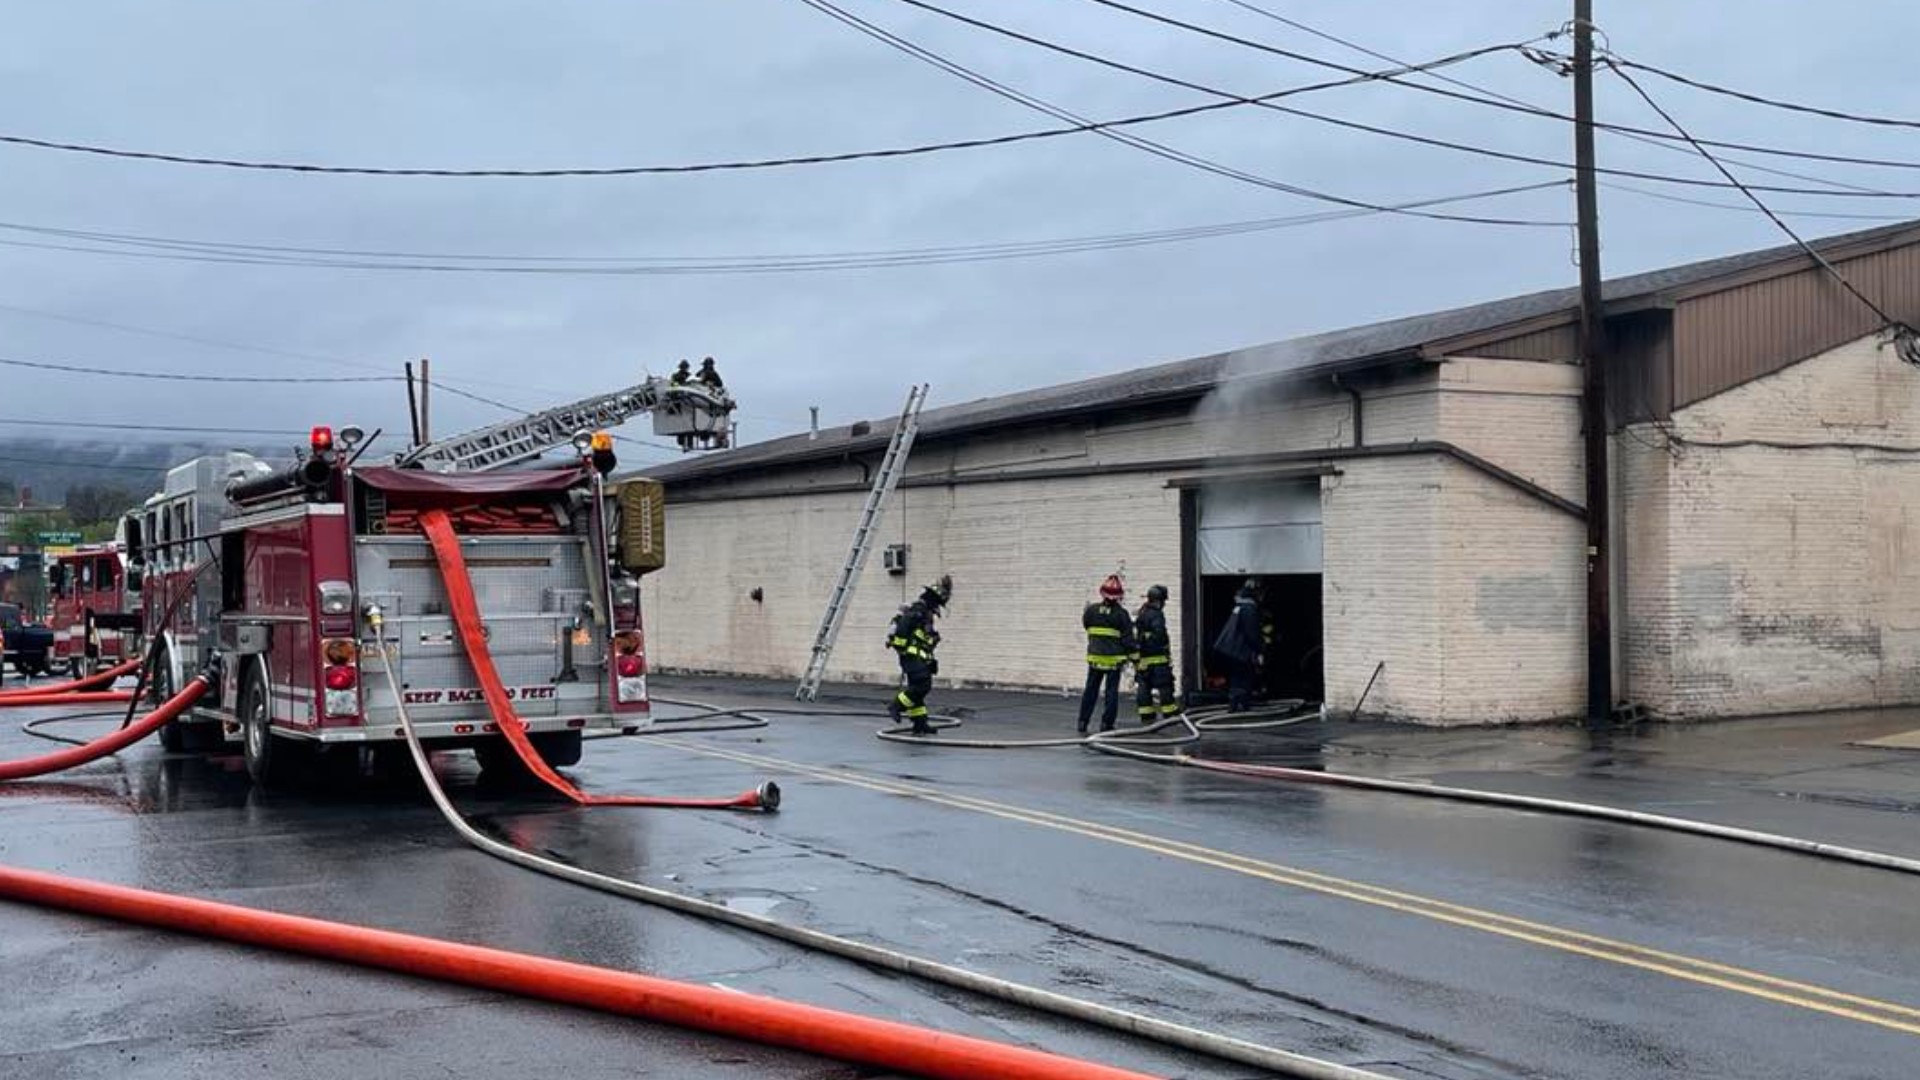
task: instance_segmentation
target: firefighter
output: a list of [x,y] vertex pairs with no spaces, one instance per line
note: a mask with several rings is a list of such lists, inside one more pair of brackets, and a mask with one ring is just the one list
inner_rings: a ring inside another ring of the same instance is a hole
[[935,730],[929,720],[926,700],[939,666],[934,654],[941,638],[933,623],[951,599],[952,580],[944,574],[937,582],[926,587],[916,601],[901,610],[894,619],[887,646],[897,652],[905,684],[888,706],[889,713],[896,725],[904,718],[911,721],[911,734],[924,736],[934,734]]
[[686,359],[682,359],[669,380],[671,386],[679,387],[688,385],[692,379],[690,362]]
[[[1165,586],[1155,584],[1148,589],[1145,602],[1136,614],[1134,626],[1137,650],[1133,658],[1138,716],[1142,724],[1149,724],[1157,719],[1175,716],[1180,712],[1171,663],[1170,637],[1163,608],[1170,593]],[[1153,699],[1156,692],[1159,698],[1157,710]]]
[[724,391],[724,384],[717,371],[714,360],[711,356],[704,358],[696,379],[711,391],[716,394]]
[[1264,661],[1264,648],[1272,630],[1260,613],[1257,596],[1257,583],[1249,578],[1237,593],[1233,610],[1213,645],[1214,652],[1224,660],[1228,669],[1229,697],[1229,713],[1247,712],[1259,669]]
[[1123,606],[1124,587],[1119,575],[1107,576],[1099,588],[1100,600],[1085,607],[1082,621],[1087,637],[1087,674],[1078,717],[1077,731],[1087,733],[1094,706],[1105,684],[1105,701],[1102,718],[1101,731],[1113,730],[1118,708],[1121,669],[1135,651],[1132,620]]

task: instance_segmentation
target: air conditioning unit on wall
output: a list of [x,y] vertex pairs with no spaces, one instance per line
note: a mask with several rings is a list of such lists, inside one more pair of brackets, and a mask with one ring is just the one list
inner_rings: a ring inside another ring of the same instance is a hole
[[902,544],[890,544],[883,550],[883,564],[887,573],[894,575],[903,575],[907,572],[908,556],[910,549],[910,545]]

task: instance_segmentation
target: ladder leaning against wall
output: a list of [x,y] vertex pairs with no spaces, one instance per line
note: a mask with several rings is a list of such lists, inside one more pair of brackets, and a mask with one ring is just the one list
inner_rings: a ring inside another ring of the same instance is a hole
[[930,387],[921,383],[911,388],[856,525],[849,553],[831,593],[814,641],[808,663],[796,693],[796,699],[807,701],[815,699],[861,572],[872,545],[888,499],[896,488],[918,430],[920,412]]

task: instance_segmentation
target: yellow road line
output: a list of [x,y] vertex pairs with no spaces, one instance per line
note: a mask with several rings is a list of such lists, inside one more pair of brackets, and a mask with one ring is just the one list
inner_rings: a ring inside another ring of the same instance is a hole
[[1067,832],[1294,887],[1675,978],[1681,980],[1920,1036],[1920,1009],[1506,915],[1271,862],[1182,841],[1031,808],[937,790],[888,778],[660,737],[654,741],[688,752],[770,768]]

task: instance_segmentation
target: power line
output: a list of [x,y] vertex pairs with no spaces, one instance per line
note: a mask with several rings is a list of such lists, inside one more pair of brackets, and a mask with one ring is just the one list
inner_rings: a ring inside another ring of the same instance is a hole
[[[1759,209],[1753,206],[1707,200],[1650,190],[1606,180],[1599,185],[1613,190],[1673,203],[1746,213],[1761,213]],[[1893,222],[1914,220],[1911,214],[1879,214],[1794,210],[1779,212],[1781,216],[1814,219],[1851,220]]]
[[[1099,121],[1080,121],[1068,126],[994,136],[833,153],[704,162],[601,167],[491,168],[440,168],[339,165],[220,157],[137,150],[0,133],[0,144],[112,158],[239,170],[336,175],[461,178],[531,178],[698,174],[708,172],[745,171],[887,159],[1006,145],[1134,126],[1238,107],[1241,103],[1213,103]],[[1350,69],[1351,78],[1290,88],[1268,95],[1276,98],[1391,77],[1387,74]],[[1504,44],[1433,62],[1441,66],[1515,47]]]
[[[1244,235],[1373,215],[1387,211],[1352,208],[1306,214],[1226,222],[1131,233],[870,252],[732,256],[711,258],[655,256],[608,257],[357,251],[139,235],[0,222],[0,229],[74,239],[75,244],[29,244],[0,240],[0,246],[21,246],[89,254],[267,266],[385,271],[602,276],[650,276],[793,273],[912,267],[1015,260],[1173,244]],[[1566,181],[1557,180],[1389,204],[1392,211],[1403,211],[1564,187]],[[630,265],[576,265],[582,260],[629,258],[637,261]],[[526,259],[534,265],[517,265],[497,260]],[[549,260],[560,265],[538,265]]]
[[399,376],[332,376],[328,377],[258,376],[146,372],[0,357],[0,365],[89,376],[126,378],[143,380],[203,383],[292,384],[318,384],[371,383],[403,381]]
[[0,456],[0,463],[46,467],[73,468],[149,473],[163,473],[173,466],[166,464],[159,464],[148,466],[100,462],[72,459],[60,459],[54,460],[9,456]]
[[[1573,172],[1573,163],[1558,159],[1507,151],[1332,116],[1241,96],[1234,92],[1134,65],[959,13],[924,0],[897,0],[897,2],[1002,36],[1077,59],[1212,96],[1334,126],[1433,147],[1495,159]],[[1209,36],[1295,59],[1302,54],[1173,19],[1110,0],[1088,0]],[[1835,190],[1774,185],[1751,185],[1756,191],[1826,197],[1920,199],[1920,191]],[[1733,185],[1723,182],[1627,169],[1602,167],[1595,171],[1608,175],[1685,186],[1725,189]],[[1481,104],[1513,108],[1494,101],[1382,76],[1379,80]],[[1548,118],[1572,120],[1549,110],[1517,109]],[[1310,57],[1310,62],[1343,69],[1347,66]],[[814,7],[827,0],[802,0]]]
[[1656,113],[1679,134],[1695,146],[1699,153],[1736,187],[1812,260],[1857,300],[1873,312],[1885,327],[1899,328],[1908,339],[1902,346],[1903,354],[1911,355],[1913,330],[1903,322],[1892,317],[1876,302],[1859,289],[1827,259],[1810,245],[1746,185],[1694,139],[1683,126],[1652,97],[1628,71],[1608,60],[1608,67],[1621,79]]
[[[1148,153],[1198,169],[1268,189],[1333,204],[1434,219],[1486,225],[1563,228],[1566,223],[1431,212],[1390,210],[1387,206],[1309,188],[1246,172],[1129,133],[1101,130],[1103,136]],[[809,6],[881,42],[1002,97],[1057,118],[1082,122],[1078,115],[1048,101],[1008,86],[850,13],[828,0],[801,0]],[[904,1],[969,23],[973,20],[911,0]],[[1271,101],[1249,98],[1239,100],[1244,104],[1271,105]],[[1376,73],[1362,73],[1370,79],[1383,77]]]
[[[1405,63],[1389,54],[1281,14],[1247,0],[1219,0],[1222,2],[1377,60],[1397,65]],[[1536,103],[1436,70],[1419,73],[1437,81],[1536,113],[1550,112]],[[1920,161],[1891,161],[1761,147],[1752,147],[1753,152],[1839,163],[1920,169]],[[1595,128],[1665,151],[1692,155],[1691,148],[1676,144],[1677,137],[1670,134],[1596,123]],[[1728,159],[1754,171],[1805,181],[1861,191],[1874,190],[1863,186],[1737,159]],[[1709,145],[1727,145],[1704,140]]]
[[12,425],[46,427],[68,429],[139,431],[146,432],[174,432],[200,434],[283,436],[305,436],[307,430],[222,427],[218,428],[186,425],[142,424],[0,417],[0,425]]
[[1793,102],[1711,83],[1662,68],[1610,55],[1609,62],[1617,70],[1623,67],[1645,72],[1689,87],[1751,103],[1799,113],[1859,124],[1920,130],[1920,120],[1875,116]]

